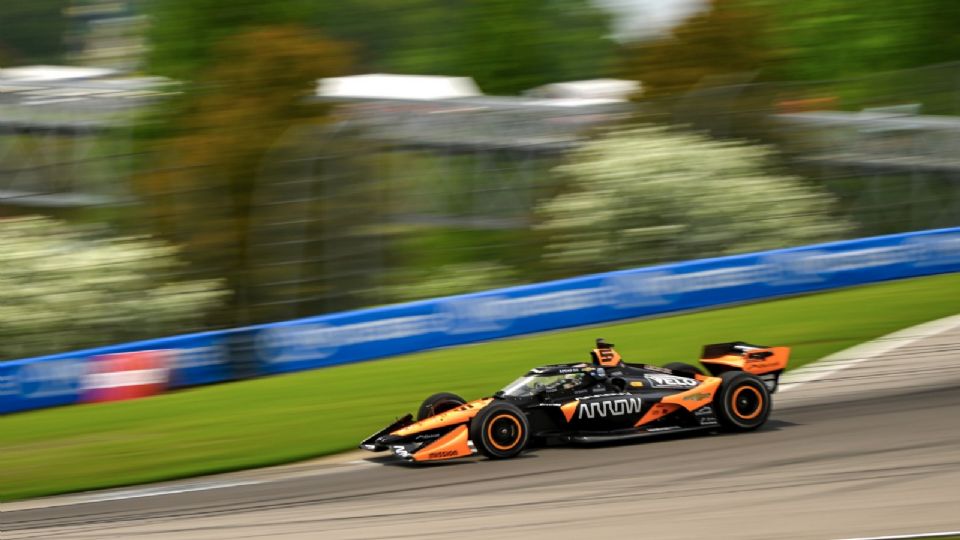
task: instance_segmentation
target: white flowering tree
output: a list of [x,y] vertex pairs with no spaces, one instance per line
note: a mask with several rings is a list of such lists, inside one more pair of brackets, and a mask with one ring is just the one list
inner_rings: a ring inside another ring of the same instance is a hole
[[655,263],[800,245],[844,237],[851,225],[832,215],[834,204],[832,197],[798,177],[770,173],[773,154],[769,148],[738,141],[718,141],[702,135],[661,127],[645,126],[606,134],[580,147],[558,171],[567,181],[567,191],[539,205],[540,227],[547,235],[546,260],[568,274],[640,266]]
[[176,249],[159,241],[143,238],[107,238],[93,234],[89,228],[77,227],[45,217],[0,219],[0,360],[57,352],[125,340],[174,334],[199,325],[207,312],[218,305],[227,293],[217,280],[179,281],[174,279],[181,264],[176,257]]

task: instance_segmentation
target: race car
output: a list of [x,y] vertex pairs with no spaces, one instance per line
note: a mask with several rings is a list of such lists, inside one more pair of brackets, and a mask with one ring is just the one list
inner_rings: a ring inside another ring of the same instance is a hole
[[695,430],[751,431],[763,426],[771,411],[771,395],[776,391],[781,373],[786,368],[790,351],[789,347],[768,347],[739,342],[705,345],[700,361],[709,374],[688,363],[670,363],[663,367],[623,362],[614,345],[598,338],[589,362],[550,365],[534,368],[492,396],[468,402],[456,394],[441,393],[430,396],[421,404],[415,421],[410,413],[362,441],[360,448],[376,452],[390,450],[398,457],[416,463],[467,457],[479,453],[493,459],[512,458],[531,446],[552,440],[581,443],[602,442]]

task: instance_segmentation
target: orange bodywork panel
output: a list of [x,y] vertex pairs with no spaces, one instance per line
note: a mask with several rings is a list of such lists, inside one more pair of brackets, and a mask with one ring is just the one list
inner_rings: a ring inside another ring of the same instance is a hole
[[662,398],[660,402],[652,406],[647,412],[634,426],[639,427],[659,419],[671,413],[681,409],[692,411],[712,403],[723,379],[716,377],[702,376],[697,379],[703,381],[698,385],[688,390]]
[[790,347],[772,347],[770,348],[750,350],[742,354],[730,354],[718,358],[700,359],[701,363],[705,364],[722,365],[758,375],[782,370],[786,368],[789,359]]
[[418,462],[451,459],[471,455],[472,451],[468,443],[468,428],[465,424],[455,428],[449,433],[412,455],[412,459]]
[[611,348],[596,348],[598,349],[593,349],[591,354],[596,364],[606,367],[615,367],[621,364],[621,357],[618,352]]
[[657,403],[650,408],[647,412],[633,427],[639,427],[659,419],[681,408],[679,405],[668,403]]
[[704,381],[697,386],[685,391],[665,397],[661,400],[660,404],[673,404],[691,411],[708,404],[712,402],[716,393],[719,388],[722,381],[721,377],[706,377]]
[[576,410],[580,400],[575,400],[570,402],[563,404],[560,408],[567,422],[570,422]]
[[475,400],[450,410],[414,423],[410,425],[392,432],[393,435],[404,436],[448,426],[459,424],[464,424],[474,417],[480,410],[491,402],[494,398],[482,398],[484,399]]

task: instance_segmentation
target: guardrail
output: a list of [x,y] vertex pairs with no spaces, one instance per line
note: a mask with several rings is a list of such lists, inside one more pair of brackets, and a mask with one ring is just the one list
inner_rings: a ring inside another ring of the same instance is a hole
[[435,348],[570,327],[917,276],[960,271],[960,227],[831,243],[590,275],[582,277],[215,332],[192,334],[0,363],[0,414],[106,399],[123,399],[163,390],[336,365]]

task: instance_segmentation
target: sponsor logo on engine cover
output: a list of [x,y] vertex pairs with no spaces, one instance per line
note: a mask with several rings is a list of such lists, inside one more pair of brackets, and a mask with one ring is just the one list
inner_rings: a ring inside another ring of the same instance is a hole
[[619,399],[600,401],[596,401],[581,403],[579,409],[578,418],[583,418],[592,419],[597,417],[618,416],[629,414],[638,414],[641,410],[641,398],[626,398],[624,399]]
[[693,387],[699,384],[696,380],[684,377],[665,375],[645,375],[645,378],[649,381],[653,387]]

